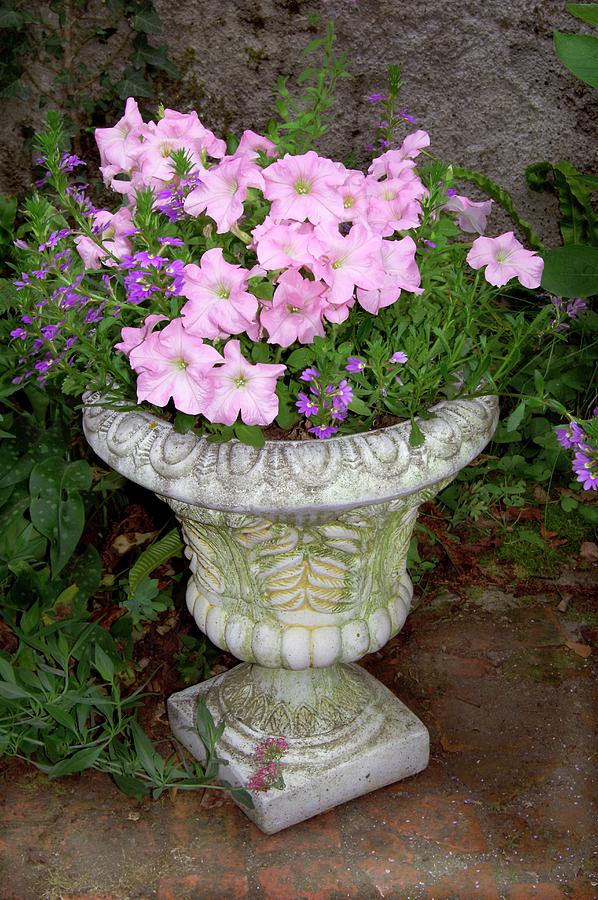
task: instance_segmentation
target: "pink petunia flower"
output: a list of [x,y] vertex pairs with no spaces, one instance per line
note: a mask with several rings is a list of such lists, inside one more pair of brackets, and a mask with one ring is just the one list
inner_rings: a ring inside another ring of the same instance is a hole
[[253,160],[258,160],[260,151],[269,157],[276,157],[276,146],[271,140],[251,130],[245,130],[242,135],[238,146],[233,155],[233,157],[244,155]]
[[389,236],[400,230],[418,227],[422,213],[420,199],[427,194],[427,190],[413,169],[406,169],[401,173],[400,177],[377,181],[371,176],[366,179],[365,186],[369,199],[367,223],[372,230],[383,236]]
[[163,315],[152,314],[147,316],[142,327],[123,327],[121,330],[122,342],[114,344],[115,349],[119,350],[127,355],[136,347],[145,341],[152,332],[156,324],[160,321],[166,321],[167,317]]
[[483,234],[485,230],[488,217],[491,211],[493,201],[489,200],[480,202],[471,201],[467,196],[455,195],[449,196],[444,206],[445,210],[458,213],[457,222],[460,228],[465,232]]
[[278,344],[283,347],[287,347],[297,340],[305,344],[312,343],[316,335],[324,337],[322,317],[327,304],[323,296],[326,288],[322,282],[316,282],[303,278],[298,269],[288,269],[279,276],[271,305],[266,306],[261,310],[260,321],[268,332],[268,343]]
[[[271,218],[267,217],[266,221],[253,231],[253,245],[256,251],[259,262],[265,270],[274,270],[290,266],[310,265],[312,261],[312,256],[309,250],[309,243],[313,233],[313,226],[308,223],[288,222],[274,223]],[[267,222],[269,227],[263,229]]]
[[405,138],[400,148],[389,150],[374,159],[367,172],[377,178],[384,177],[393,178],[397,177],[406,169],[415,167],[412,160],[420,154],[422,150],[430,144],[430,138],[428,133],[422,130],[418,130]]
[[189,193],[184,203],[185,212],[195,217],[204,212],[216,221],[218,233],[226,233],[243,215],[243,204],[247,196],[248,187],[264,189],[264,180],[261,169],[246,156],[242,155],[236,158],[226,158],[217,166],[202,172],[200,185]]
[[119,172],[127,172],[132,168],[135,162],[134,152],[138,149],[139,141],[139,136],[144,125],[137,103],[133,98],[128,98],[125,107],[125,114],[113,127],[96,129],[95,138],[100,154],[101,167],[112,166]]
[[348,170],[345,181],[339,190],[343,206],[342,221],[355,223],[360,222],[365,223],[369,201],[365,187],[366,179],[365,175],[359,170]]
[[290,219],[301,221],[308,220],[314,224],[332,220],[342,221],[343,205],[337,189],[344,183],[345,176],[332,160],[319,156],[315,151],[311,150],[304,154],[295,156],[287,154],[264,170],[265,187],[264,196],[272,202],[270,214],[274,220]]
[[398,299],[402,289],[415,293],[422,293],[420,273],[415,259],[416,249],[415,243],[409,235],[400,240],[394,241],[383,240],[381,251],[385,274],[381,287],[375,290],[357,289],[357,299],[360,305],[369,312],[375,315],[382,308],[390,305]]
[[79,254],[84,263],[86,269],[98,269],[102,260],[106,266],[113,266],[117,263],[110,257],[110,253],[119,260],[131,252],[131,244],[127,236],[132,228],[132,215],[130,209],[123,207],[115,215],[106,210],[100,210],[92,216],[92,225],[98,229],[98,242],[85,235],[76,236],[75,243]]
[[184,267],[184,281],[180,293],[189,299],[181,311],[185,327],[190,333],[200,337],[213,339],[243,332],[255,319],[258,307],[258,302],[255,296],[246,290],[250,273],[240,266],[229,263],[224,259],[222,249],[217,247],[207,251],[202,255],[200,266],[189,264]]
[[331,287],[327,298],[330,304],[339,305],[346,304],[352,300],[355,286],[370,290],[377,290],[383,283],[385,275],[381,256],[382,244],[381,238],[360,224],[354,225],[346,236],[341,235],[336,227],[329,224],[317,226],[309,247],[315,258],[313,270],[316,277],[324,280]]
[[495,238],[480,237],[475,240],[467,256],[467,261],[472,268],[478,269],[486,265],[485,278],[490,284],[501,287],[512,279],[517,278],[523,286],[532,289],[540,286],[544,266],[544,262],[535,252],[527,250],[522,245],[514,236],[513,232],[508,232]]
[[242,420],[245,424],[266,426],[271,423],[278,413],[279,403],[276,393],[276,382],[286,369],[284,365],[266,364],[260,363],[252,365],[242,356],[239,340],[230,340],[224,347],[225,364],[213,369],[206,379],[203,391],[205,406],[204,414],[211,422],[232,425],[240,414]]
[[138,402],[147,401],[163,408],[172,399],[176,408],[182,412],[194,415],[204,413],[206,398],[203,386],[214,364],[222,361],[222,357],[214,347],[203,343],[201,339],[188,333],[184,328],[182,319],[178,318],[171,321],[162,331],[150,333],[145,340],[130,350],[129,361],[132,368],[138,373],[137,386]]

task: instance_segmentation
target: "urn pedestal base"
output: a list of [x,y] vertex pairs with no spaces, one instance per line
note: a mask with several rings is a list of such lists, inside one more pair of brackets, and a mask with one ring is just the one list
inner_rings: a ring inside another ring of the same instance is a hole
[[199,762],[206,760],[195,722],[197,703],[204,698],[216,722],[224,720],[226,727],[218,748],[219,756],[229,763],[219,771],[219,778],[235,786],[245,786],[260,766],[254,755],[257,746],[269,737],[286,737],[290,748],[281,761],[285,788],[252,793],[254,809],[241,808],[264,833],[272,834],[366,793],[422,771],[427,765],[429,757],[429,734],[423,723],[377,679],[355,664],[339,664],[330,668],[296,671],[266,668],[245,663],[223,674],[171,696],[168,702],[170,726],[177,739]]

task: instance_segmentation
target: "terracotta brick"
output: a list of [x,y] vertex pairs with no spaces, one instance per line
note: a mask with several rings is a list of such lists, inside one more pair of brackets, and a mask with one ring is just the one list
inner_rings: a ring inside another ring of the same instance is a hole
[[475,811],[469,806],[464,804],[464,798],[460,795],[425,795],[418,797],[416,803],[410,795],[401,796],[388,792],[379,792],[369,795],[364,802],[370,813],[384,827],[397,834],[434,841],[446,848],[460,852],[471,853],[486,852],[487,843]]
[[381,897],[395,897],[404,896],[404,892],[417,885],[423,885],[426,876],[410,865],[401,865],[375,857],[358,862],[359,869],[367,876],[376,892]]
[[576,879],[569,887],[570,891],[569,896],[572,900],[597,900],[598,896],[598,885],[594,884],[582,879]]
[[542,900],[562,900],[566,896],[556,885],[549,883],[534,883],[532,884],[521,884],[513,885],[509,890],[507,895],[510,900]]
[[163,878],[160,882],[157,895],[158,900],[199,900],[203,898],[207,900],[212,900],[216,897],[225,897],[229,900],[246,900],[249,896],[247,876],[230,875],[224,867],[212,875],[204,874],[192,874],[180,877],[171,877]]
[[336,900],[342,898],[355,898],[359,900],[367,895],[364,891],[359,875],[353,866],[336,856],[317,858],[306,856],[298,859],[293,865],[265,866],[257,871],[256,875],[261,889],[260,900]]
[[286,855],[290,851],[320,852],[335,847],[340,848],[341,838],[336,810],[332,810],[323,814],[316,816],[290,828],[273,835],[265,835],[254,825],[250,825],[250,834],[252,846],[256,853],[280,853]]
[[413,852],[408,842],[382,826],[376,828],[372,828],[364,833],[351,835],[346,843],[352,859],[364,859],[374,858],[393,863],[408,863],[413,861]]
[[490,865],[484,863],[477,866],[473,866],[444,879],[427,889],[428,900],[470,900],[499,900],[499,892]]

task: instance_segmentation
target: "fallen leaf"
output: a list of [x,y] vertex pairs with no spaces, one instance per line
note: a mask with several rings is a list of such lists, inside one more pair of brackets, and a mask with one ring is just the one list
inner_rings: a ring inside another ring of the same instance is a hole
[[540,502],[546,503],[550,501],[550,496],[548,492],[538,484],[534,489],[534,498]]
[[572,641],[567,641],[565,645],[568,648],[578,655],[585,659],[587,659],[591,654],[592,650],[590,646],[576,642]]
[[587,541],[581,544],[579,556],[583,559],[589,562],[598,562],[598,546],[596,543]]

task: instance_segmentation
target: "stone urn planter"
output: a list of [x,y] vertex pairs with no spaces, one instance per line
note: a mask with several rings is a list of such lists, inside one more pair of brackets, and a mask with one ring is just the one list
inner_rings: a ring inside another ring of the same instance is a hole
[[172,507],[181,525],[191,572],[187,593],[188,608],[211,641],[243,661],[232,670],[172,696],[168,703],[171,727],[178,740],[200,760],[203,748],[195,727],[195,707],[202,696],[215,719],[226,723],[218,754],[229,763],[220,775],[230,783],[244,787],[258,767],[254,750],[268,737],[284,737],[290,745],[283,764],[284,787],[253,794],[255,808],[246,812],[265,833],[273,833],[355,797],[421,771],[428,763],[429,741],[427,728],[384,686],[355,662],[382,647],[402,628],[412,600],[412,585],[406,570],[407,553],[419,505],[437,493],[486,446],[498,423],[498,402],[493,396],[474,400],[442,402],[433,408],[434,418],[417,421],[427,440],[417,449],[409,445],[410,422],[364,434],[336,437],[323,441],[271,441],[260,450],[235,442],[215,444],[191,434],[178,435],[169,424],[148,414],[86,406],[83,429],[93,450],[117,472],[155,492]]

